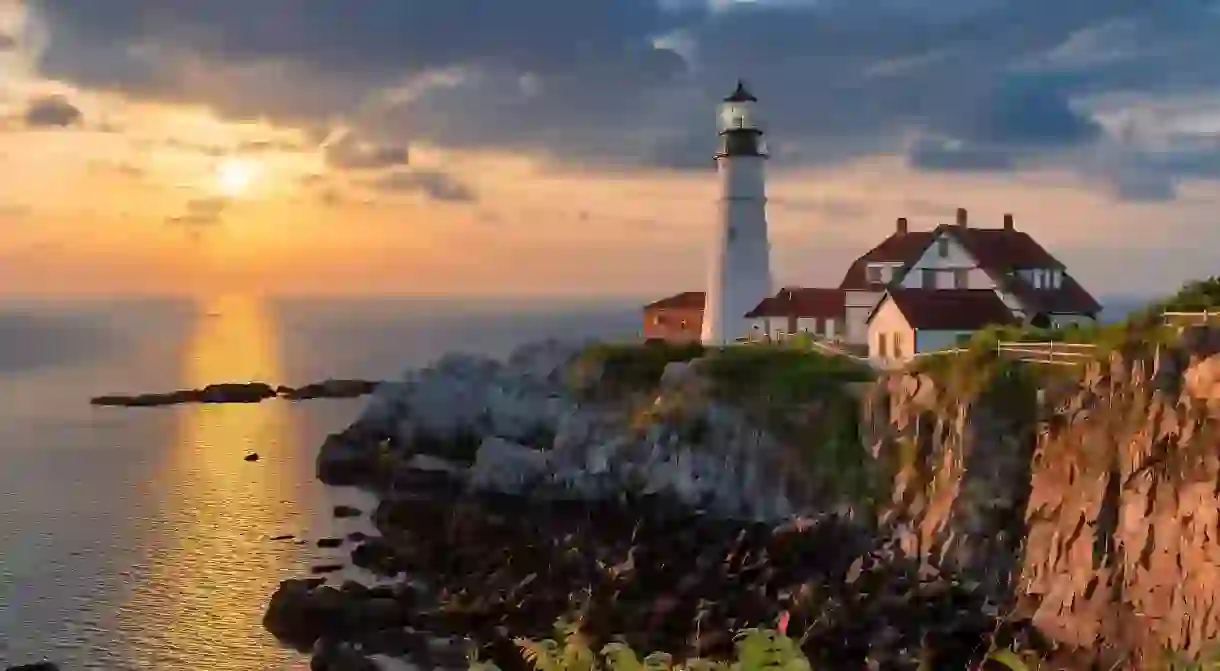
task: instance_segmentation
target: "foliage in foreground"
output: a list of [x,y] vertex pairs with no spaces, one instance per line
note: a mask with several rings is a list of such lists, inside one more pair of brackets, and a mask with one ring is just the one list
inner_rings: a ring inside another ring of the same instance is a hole
[[[578,623],[557,622],[555,638],[536,641],[523,638],[514,639],[524,660],[537,671],[812,671],[812,666],[800,647],[800,642],[784,633],[786,622],[781,620],[780,629],[752,628],[741,630],[735,638],[734,657],[730,660],[715,660],[698,658],[676,661],[668,653],[654,652],[642,657],[623,642],[611,642],[596,653],[580,632]],[[999,649],[988,654],[987,659],[1014,671],[1032,671],[1036,666],[1029,665],[1021,655],[1011,650]],[[471,657],[469,671],[501,671],[495,663]]]

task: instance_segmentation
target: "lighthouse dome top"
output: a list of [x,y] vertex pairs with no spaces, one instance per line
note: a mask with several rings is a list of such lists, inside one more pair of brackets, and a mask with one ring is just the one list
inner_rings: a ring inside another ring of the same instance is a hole
[[724,98],[724,102],[757,102],[757,98],[747,90],[742,80],[738,78],[735,90],[728,97]]

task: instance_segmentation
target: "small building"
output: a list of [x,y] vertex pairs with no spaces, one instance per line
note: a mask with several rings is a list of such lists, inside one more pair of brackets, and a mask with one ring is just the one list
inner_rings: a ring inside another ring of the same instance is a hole
[[675,343],[687,343],[700,341],[706,296],[704,292],[693,291],[680,293],[648,304],[643,308],[643,335],[645,339],[659,339]]
[[798,334],[809,334],[818,338],[833,340],[841,339],[845,323],[844,300],[843,292],[839,289],[787,287],[782,289],[774,296],[765,299],[744,316],[754,321],[754,331],[765,339],[780,340]]
[[875,309],[867,316],[869,358],[883,367],[897,367],[909,362],[915,355],[952,348],[968,340],[974,332],[991,325],[1014,324],[1018,321],[995,289],[932,289],[895,287],[885,291]]

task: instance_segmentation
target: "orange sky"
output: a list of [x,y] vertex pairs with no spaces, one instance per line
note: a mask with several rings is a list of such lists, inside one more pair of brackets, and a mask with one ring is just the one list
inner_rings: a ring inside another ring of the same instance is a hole
[[[6,167],[0,197],[0,292],[11,294],[213,293],[240,290],[254,293],[537,294],[659,295],[702,286],[705,252],[714,225],[716,177],[710,172],[674,172],[651,168],[576,168],[527,150],[447,149],[423,142],[412,143],[412,166],[458,176],[477,198],[435,199],[419,188],[374,196],[358,177],[328,167],[316,139],[289,125],[221,120],[208,107],[143,102],[44,78],[27,54],[0,55],[0,71],[7,76],[0,107],[11,118],[32,95],[58,91],[70,96],[89,122],[68,128],[31,129],[10,121],[0,132],[0,159]],[[771,173],[771,226],[778,280],[786,284],[836,283],[849,261],[888,234],[897,216],[908,216],[916,229],[946,222],[956,207],[967,207],[976,224],[997,226],[1006,211],[1062,260],[1096,294],[1164,291],[1189,278],[1215,272],[1220,230],[1215,221],[1220,192],[1211,182],[1185,182],[1177,200],[1152,203],[1120,202],[1085,176],[1046,168],[1007,173],[929,173],[910,170],[899,155],[881,153],[822,168],[775,168]]]

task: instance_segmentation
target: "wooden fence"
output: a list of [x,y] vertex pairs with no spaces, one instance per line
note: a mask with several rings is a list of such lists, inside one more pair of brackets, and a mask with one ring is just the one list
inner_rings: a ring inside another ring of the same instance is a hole
[[[1054,342],[1036,342],[1002,341],[997,343],[996,351],[1000,356],[1013,360],[1025,362],[1059,365],[1082,365],[1095,358],[1096,346],[1092,344],[1085,344]],[[968,351],[962,347],[921,353],[914,355],[912,362],[929,357],[961,354]]]
[[1181,328],[1216,323],[1220,323],[1220,309],[1215,310],[1207,310],[1196,312],[1167,312],[1163,313],[1162,318],[1167,325]]

